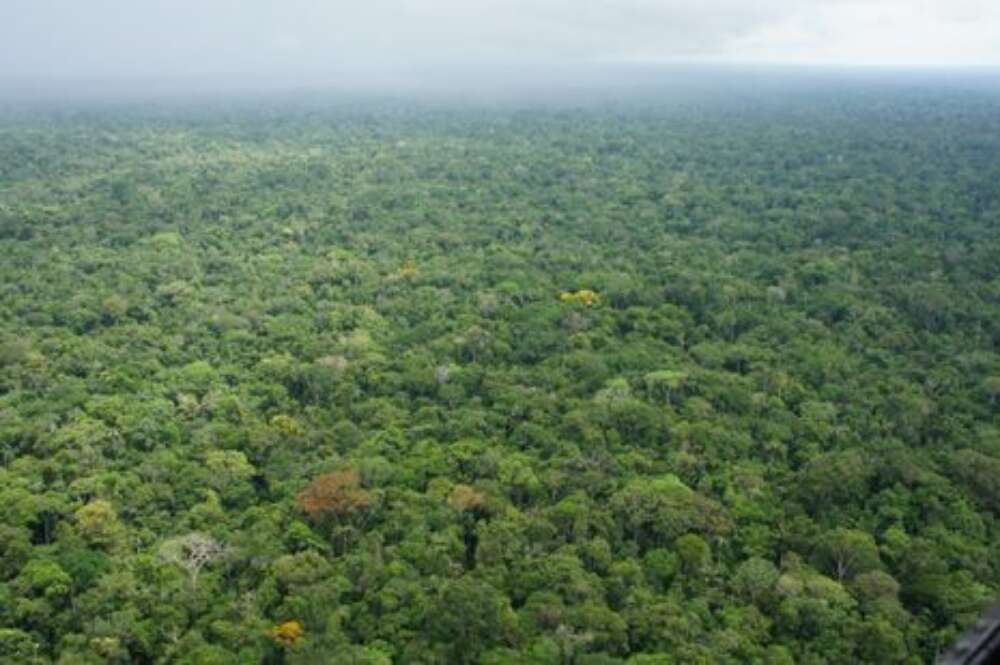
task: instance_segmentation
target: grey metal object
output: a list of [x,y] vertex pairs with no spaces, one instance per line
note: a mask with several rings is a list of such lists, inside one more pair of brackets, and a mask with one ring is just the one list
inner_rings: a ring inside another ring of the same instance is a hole
[[938,660],[939,665],[977,665],[1000,664],[1000,605],[995,606],[967,632],[947,651]]

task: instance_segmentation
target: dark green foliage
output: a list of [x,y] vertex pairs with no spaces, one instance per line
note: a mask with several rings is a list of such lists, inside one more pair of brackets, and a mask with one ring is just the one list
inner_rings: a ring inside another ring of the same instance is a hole
[[6,114],[0,120],[0,662],[355,663],[784,663],[929,661],[1000,591],[1000,125],[995,92],[918,86],[888,90],[843,84],[761,100],[682,107],[658,99],[576,109],[432,108],[409,103],[155,109],[122,107],[68,113]]

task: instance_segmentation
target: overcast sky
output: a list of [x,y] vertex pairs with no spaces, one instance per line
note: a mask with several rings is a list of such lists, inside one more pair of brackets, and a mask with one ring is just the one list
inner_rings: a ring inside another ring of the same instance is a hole
[[555,64],[624,61],[697,60],[782,63],[1000,65],[1000,0],[0,0],[0,78],[39,79],[215,76],[228,74],[320,76],[333,72],[360,72],[394,67],[539,62]]

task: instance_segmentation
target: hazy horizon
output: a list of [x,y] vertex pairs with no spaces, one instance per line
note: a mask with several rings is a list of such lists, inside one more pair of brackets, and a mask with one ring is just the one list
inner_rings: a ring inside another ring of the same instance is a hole
[[0,10],[0,93],[50,96],[92,86],[91,94],[114,89],[153,94],[167,90],[233,90],[268,91],[307,87],[342,87],[382,91],[483,89],[507,90],[521,79],[560,85],[614,84],[606,72],[637,68],[717,67],[784,68],[820,67],[822,71],[988,70],[1000,67],[1000,5],[979,0],[876,0],[872,1],[762,0],[751,5],[737,0],[710,0],[696,4],[675,0],[594,0],[590,2],[502,0],[483,2],[377,0],[361,7],[345,2],[236,0],[158,2],[111,0],[75,3],[64,0],[7,0]]
[[249,74],[72,79],[18,79],[0,76],[0,103],[11,104],[193,100],[252,99],[310,98],[314,100],[389,98],[479,102],[584,102],[652,98],[694,101],[709,98],[759,98],[780,93],[810,89],[830,91],[843,86],[880,89],[943,88],[1000,93],[1000,67],[938,66],[934,67],[805,65],[799,64],[771,65],[740,63],[639,63],[579,65],[517,65],[489,63],[468,67],[428,67],[354,75],[336,71],[327,76],[271,77]]

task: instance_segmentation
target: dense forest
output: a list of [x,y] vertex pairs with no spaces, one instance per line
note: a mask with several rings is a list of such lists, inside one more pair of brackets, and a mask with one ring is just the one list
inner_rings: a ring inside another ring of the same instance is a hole
[[1000,95],[985,90],[918,86],[827,86],[766,96],[686,101],[649,98],[572,105],[462,104],[425,101],[138,103],[5,110],[0,117],[0,663],[83,665],[102,663],[425,663],[663,665],[674,663],[915,663],[932,661],[1000,592]]

